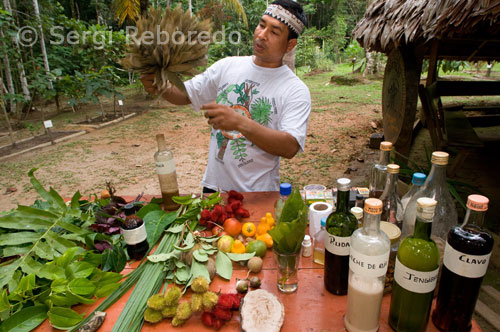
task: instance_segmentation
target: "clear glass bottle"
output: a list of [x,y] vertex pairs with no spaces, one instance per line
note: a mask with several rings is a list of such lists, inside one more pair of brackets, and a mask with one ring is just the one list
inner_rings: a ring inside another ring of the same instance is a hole
[[401,229],[404,213],[403,208],[398,193],[398,183],[399,165],[393,164],[388,164],[387,167],[387,178],[385,187],[380,199],[383,203],[383,211],[381,217],[383,221],[386,221],[396,225]]
[[351,181],[346,178],[339,178],[337,181],[337,198],[336,211],[331,213],[327,218],[326,223],[326,230],[328,234],[325,238],[325,254],[324,283],[327,290],[336,295],[343,295],[347,293],[349,266],[349,254],[351,234],[357,229],[357,219],[348,209]]
[[390,241],[387,235],[380,230],[380,222],[382,210],[382,201],[374,198],[365,199],[365,212],[363,228],[357,230],[352,234],[349,264],[349,279],[347,299],[347,309],[344,318],[344,325],[349,332],[357,331],[376,332],[379,327],[379,322],[380,312],[383,295],[385,275],[387,270],[390,248]]
[[430,238],[435,208],[437,203],[433,198],[422,197],[417,200],[417,215],[414,234],[406,238],[401,242],[397,254],[389,317],[389,324],[396,332],[422,332],[426,331],[434,293],[438,277],[440,261],[439,250],[435,242]]
[[325,217],[321,219],[321,223],[320,230],[314,235],[314,239],[313,260],[314,262],[321,265],[324,265],[325,257],[325,239],[327,235],[326,228],[326,217]]
[[426,174],[417,172],[413,174],[412,179],[412,184],[409,190],[408,191],[401,199],[402,206],[404,211],[409,201],[421,188],[424,184],[426,179]]
[[164,208],[168,210],[174,210],[180,206],[172,200],[173,195],[178,197],[179,193],[175,165],[172,152],[167,148],[164,135],[162,134],[157,134],[156,136],[158,147],[158,151],[154,155],[156,169],[159,179],[161,192],[163,200]]
[[135,213],[135,208],[133,204],[129,203],[124,206],[125,217],[124,221],[122,225],[122,233],[125,241],[127,245],[127,252],[130,258],[133,259],[138,260],[142,259],[149,249],[149,245],[147,241],[147,235],[145,225],[142,219],[138,217]]
[[275,206],[275,210],[276,220],[278,223],[280,220],[282,210],[286,201],[290,195],[292,191],[292,187],[290,183],[281,183],[280,186],[280,197],[277,201]]
[[457,213],[454,201],[449,191],[446,179],[446,170],[448,162],[449,154],[445,152],[435,151],[432,155],[431,161],[432,165],[431,170],[423,186],[409,201],[404,213],[402,232],[402,239],[413,234],[416,215],[417,200],[421,197],[428,197],[432,198],[438,202],[436,207],[431,236],[438,246],[442,256],[448,232],[451,228],[457,225]]
[[387,175],[386,170],[387,166],[390,162],[390,157],[392,149],[392,142],[385,141],[380,143],[380,151],[379,160],[373,166],[370,173],[369,188],[369,197],[374,198],[379,198],[383,191],[385,187]]
[[442,331],[471,331],[471,321],[483,278],[487,270],[494,242],[493,237],[482,228],[489,201],[486,197],[479,195],[469,195],[467,203],[467,209],[463,225],[454,227],[449,231],[444,254],[443,265],[439,282],[436,306],[432,315],[432,319],[435,326]]

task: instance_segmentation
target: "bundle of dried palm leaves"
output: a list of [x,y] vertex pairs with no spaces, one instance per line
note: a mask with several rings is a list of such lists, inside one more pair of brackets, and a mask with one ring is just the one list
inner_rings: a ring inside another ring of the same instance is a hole
[[141,18],[136,22],[137,34],[131,38],[126,56],[121,62],[124,67],[133,71],[143,74],[156,74],[154,83],[160,91],[166,88],[168,81],[184,91],[183,76],[194,76],[197,72],[196,67],[206,65],[208,46],[208,39],[210,35],[211,24],[209,20],[201,21],[196,17],[178,6],[173,9],[169,7],[162,13],[161,9],[150,8],[146,17]]

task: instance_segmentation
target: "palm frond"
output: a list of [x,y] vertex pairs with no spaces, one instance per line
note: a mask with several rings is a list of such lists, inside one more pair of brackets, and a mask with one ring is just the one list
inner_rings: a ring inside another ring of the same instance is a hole
[[116,0],[114,4],[115,14],[115,18],[118,22],[119,25],[122,25],[124,21],[128,18],[132,21],[136,22],[140,15],[140,0]]
[[244,8],[239,0],[221,0],[220,2],[226,7],[232,10],[237,14],[242,17],[244,23],[248,28],[248,22],[246,14],[244,10]]

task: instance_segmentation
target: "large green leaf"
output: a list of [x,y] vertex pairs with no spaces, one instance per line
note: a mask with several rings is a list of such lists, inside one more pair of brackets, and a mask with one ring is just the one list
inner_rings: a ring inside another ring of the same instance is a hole
[[83,319],[84,315],[81,315],[72,310],[68,308],[58,307],[52,307],[48,313],[49,319],[52,326],[59,329],[66,329],[70,328],[78,323]]
[[176,213],[174,212],[166,213],[161,210],[154,210],[145,215],[144,219],[147,235],[148,242],[151,247],[157,242],[164,232],[166,227],[176,220]]
[[218,275],[225,279],[230,280],[232,275],[233,268],[232,266],[232,262],[228,256],[224,253],[220,251],[219,251],[216,257],[216,271]]
[[36,191],[42,198],[48,202],[55,208],[66,209],[66,205],[64,201],[60,195],[51,187],[48,193],[34,176],[34,172],[38,169],[34,168],[28,172],[28,176],[30,177],[30,181],[33,187]]
[[72,280],[68,285],[68,289],[73,293],[79,295],[89,296],[94,294],[96,287],[94,283],[84,278],[79,278]]
[[17,232],[15,237],[10,233],[0,234],[0,246],[5,246],[18,245],[27,243],[31,243],[35,241],[40,238],[40,234],[33,232]]
[[121,272],[125,266],[127,261],[127,257],[123,248],[119,246],[114,246],[113,249],[108,249],[104,251],[101,257],[101,269],[104,271],[110,271]]
[[73,261],[66,269],[66,274],[71,276],[73,278],[85,278],[91,275],[93,272],[95,268],[92,264],[86,262],[80,261]]
[[35,306],[29,307],[24,308],[10,317],[2,323],[1,328],[1,332],[27,332],[32,330],[42,323],[47,317],[47,310],[48,308],[44,305],[39,305]]

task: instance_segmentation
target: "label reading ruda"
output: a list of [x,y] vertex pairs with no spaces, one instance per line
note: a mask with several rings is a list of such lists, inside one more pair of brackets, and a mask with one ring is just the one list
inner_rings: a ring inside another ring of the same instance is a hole
[[394,276],[394,280],[403,288],[411,292],[418,293],[430,293],[435,289],[438,277],[439,267],[432,271],[422,272],[424,271],[417,271],[409,268],[399,261],[400,260],[396,257],[395,269]]
[[449,270],[461,276],[471,278],[476,278],[483,277],[486,273],[491,253],[484,255],[472,255],[466,254],[456,250],[447,242],[445,247],[443,263]]
[[342,256],[348,256],[350,253],[350,241],[351,237],[344,237],[336,236],[329,234],[328,235],[325,239],[325,249],[329,251],[331,253],[335,255]]
[[383,255],[370,256],[363,254],[351,247],[350,250],[349,267],[354,273],[365,276],[370,277],[380,277],[385,275],[388,267],[389,251]]
[[168,161],[159,161],[155,162],[156,170],[157,174],[161,175],[166,174],[173,173],[175,170],[175,164],[173,159],[172,159]]
[[144,222],[142,225],[134,229],[126,230],[127,229],[122,229],[122,233],[126,244],[130,245],[134,245],[142,242],[147,239],[147,235],[146,230]]

